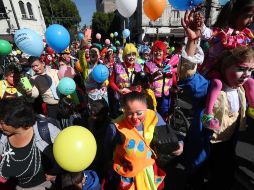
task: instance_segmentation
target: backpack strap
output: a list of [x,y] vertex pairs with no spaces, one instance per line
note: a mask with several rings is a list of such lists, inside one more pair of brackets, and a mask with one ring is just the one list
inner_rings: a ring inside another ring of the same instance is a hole
[[3,152],[7,142],[8,141],[7,136],[6,136],[2,133],[0,131],[0,162],[1,160],[1,156]]
[[50,136],[50,133],[48,125],[48,122],[45,120],[39,120],[41,119],[37,120],[38,131],[40,136],[42,139],[43,140],[49,144],[53,144],[52,143]]

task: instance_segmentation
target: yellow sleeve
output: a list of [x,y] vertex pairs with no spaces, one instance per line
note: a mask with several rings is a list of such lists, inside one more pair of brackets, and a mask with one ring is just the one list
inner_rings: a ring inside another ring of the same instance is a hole
[[2,99],[3,95],[3,80],[1,80],[0,83],[0,99]]
[[157,103],[156,98],[154,92],[150,89],[146,89],[146,92],[149,97],[150,95],[150,97],[152,100],[153,110],[156,111],[157,111],[156,107],[157,109]]
[[85,51],[81,50],[79,53],[79,57],[80,63],[81,66],[83,71],[82,73],[85,80],[87,80],[88,76],[88,69],[89,69],[87,61],[85,55]]

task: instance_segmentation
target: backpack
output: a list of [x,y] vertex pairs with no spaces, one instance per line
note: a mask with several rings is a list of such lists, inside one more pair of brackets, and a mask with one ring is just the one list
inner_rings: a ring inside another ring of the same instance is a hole
[[37,123],[39,134],[42,139],[43,140],[49,144],[53,144],[53,142],[51,140],[49,128],[48,123],[50,123],[54,125],[59,129],[61,129],[60,123],[55,119],[54,118],[46,117],[42,115],[36,115],[37,121]]

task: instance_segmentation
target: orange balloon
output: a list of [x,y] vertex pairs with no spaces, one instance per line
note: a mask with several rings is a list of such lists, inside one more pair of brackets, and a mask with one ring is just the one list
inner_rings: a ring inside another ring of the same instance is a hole
[[77,71],[82,72],[82,68],[80,62],[78,60],[75,64],[75,67]]
[[144,0],[144,5],[143,3],[144,9],[144,11],[147,17],[151,19],[153,21],[157,20],[162,14],[166,6],[167,1],[165,0]]

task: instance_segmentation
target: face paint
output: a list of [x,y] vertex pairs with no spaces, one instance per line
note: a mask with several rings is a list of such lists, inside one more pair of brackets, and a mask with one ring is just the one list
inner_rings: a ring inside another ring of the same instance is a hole
[[127,62],[131,64],[134,64],[136,59],[136,53],[132,53],[128,54],[124,57],[126,57],[125,61],[126,59],[126,63]]
[[128,102],[126,107],[125,108],[125,115],[127,119],[127,120],[132,126],[137,127],[142,123],[144,122],[146,114],[147,107],[145,103],[141,101],[135,100],[134,101]]
[[153,54],[155,59],[159,61],[163,59],[163,51],[159,49],[155,50]]

